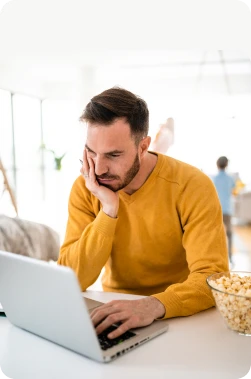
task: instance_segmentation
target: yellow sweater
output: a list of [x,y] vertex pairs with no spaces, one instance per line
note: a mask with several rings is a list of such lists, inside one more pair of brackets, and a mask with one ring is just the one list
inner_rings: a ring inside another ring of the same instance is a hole
[[214,302],[209,288],[206,283],[206,277],[213,273],[228,270],[227,248],[220,204],[212,181],[198,169],[175,159],[158,154],[158,161],[152,173],[140,189],[130,196],[121,190],[119,194],[120,200],[118,218],[114,219],[108,216],[102,211],[100,202],[86,189],[83,177],[78,177],[72,187],[69,202],[69,216],[65,239],[60,251],[58,264],[70,266],[76,273],[83,291],[96,281],[104,265],[105,270],[102,280],[103,290],[145,295],[153,295],[163,303],[166,309],[165,318],[190,315],[213,306]]

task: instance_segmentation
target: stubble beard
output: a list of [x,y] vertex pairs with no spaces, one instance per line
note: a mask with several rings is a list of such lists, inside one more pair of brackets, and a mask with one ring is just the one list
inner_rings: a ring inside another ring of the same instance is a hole
[[[137,174],[140,168],[140,163],[139,158],[137,153],[134,160],[134,161],[132,165],[128,171],[126,173],[124,179],[122,183],[118,183],[118,185],[116,186],[111,185],[107,184],[100,184],[110,189],[114,192],[116,192],[126,187],[133,179]],[[116,179],[120,179],[119,177],[115,177]]]

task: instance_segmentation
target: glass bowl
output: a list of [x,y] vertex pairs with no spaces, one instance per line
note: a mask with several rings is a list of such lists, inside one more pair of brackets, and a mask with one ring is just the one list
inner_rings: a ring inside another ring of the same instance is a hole
[[228,271],[210,275],[207,279],[207,283],[211,289],[218,309],[228,327],[232,330],[246,336],[251,336],[251,272],[233,271]]

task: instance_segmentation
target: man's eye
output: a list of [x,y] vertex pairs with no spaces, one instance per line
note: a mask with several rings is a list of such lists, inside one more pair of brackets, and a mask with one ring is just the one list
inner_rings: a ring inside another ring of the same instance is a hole
[[121,155],[117,154],[111,154],[111,157],[119,157]]

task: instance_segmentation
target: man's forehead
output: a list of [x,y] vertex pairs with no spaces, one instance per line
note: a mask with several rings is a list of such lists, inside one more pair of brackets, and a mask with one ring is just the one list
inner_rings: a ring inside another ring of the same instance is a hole
[[90,131],[98,133],[103,133],[107,132],[108,133],[112,131],[113,132],[118,132],[129,133],[129,135],[131,131],[130,126],[126,119],[124,118],[119,118],[110,123],[111,124],[93,123],[87,122],[87,130]]
[[113,138],[116,136],[114,136],[110,138],[95,138],[87,135],[86,143],[86,147],[87,149],[96,153],[103,154],[107,154],[112,152],[114,153],[123,152],[134,147],[135,145],[134,141],[130,138],[129,139],[125,138]]
[[113,125],[104,126],[100,125],[87,125],[87,144],[91,149],[91,145],[95,145],[106,146],[109,150],[120,149],[118,150],[125,149],[125,147],[134,143],[134,138],[132,137],[130,128],[128,124],[116,124],[118,125],[113,124]]

